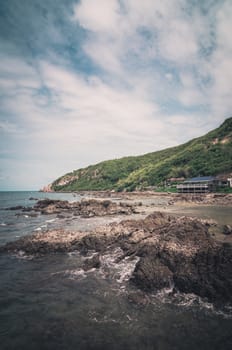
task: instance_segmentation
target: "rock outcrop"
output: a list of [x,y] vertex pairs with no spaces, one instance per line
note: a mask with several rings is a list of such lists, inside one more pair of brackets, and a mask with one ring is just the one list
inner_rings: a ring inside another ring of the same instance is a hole
[[125,220],[119,223],[114,223],[100,227],[91,232],[48,231],[44,233],[37,233],[33,235],[24,237],[15,242],[9,243],[0,250],[5,251],[17,251],[21,250],[29,254],[43,254],[79,250],[83,255],[92,250],[98,253],[91,261],[86,260],[86,269],[99,267],[102,253],[120,247],[123,253],[114,263],[119,263],[122,259],[138,256],[139,260],[131,277],[130,282],[144,292],[155,292],[165,288],[172,288],[173,292],[178,291],[186,293],[194,293],[211,301],[219,303],[232,303],[232,248],[230,244],[224,244],[216,242],[209,233],[209,223],[205,223],[198,220],[184,217],[179,218],[158,212],[154,213],[141,220]]
[[71,202],[59,200],[43,199],[45,200],[39,200],[34,207],[34,211],[39,211],[43,214],[59,214],[63,212],[67,212],[72,213],[77,216],[81,216],[87,218],[95,216],[101,216],[123,214],[128,215],[136,212],[134,205],[129,204],[121,202],[118,204],[109,200],[84,199],[78,202]]
[[179,193],[181,194],[175,194],[172,198],[172,204],[175,202],[184,202],[202,204],[210,205],[214,205],[227,206],[232,204],[232,195],[230,192],[229,194],[223,193],[217,193],[197,194],[190,194],[192,193],[187,194],[183,194]]
[[45,185],[41,190],[40,188],[40,192],[53,192],[52,188],[52,184],[47,184],[49,185]]
[[232,233],[232,227],[229,225],[224,225],[223,228],[223,234],[227,235],[231,235]]
[[47,215],[52,214],[58,214],[59,218],[65,217],[65,213],[72,214],[75,216],[80,216],[84,218],[88,218],[96,216],[121,215],[128,215],[132,214],[137,213],[136,207],[141,206],[141,203],[127,204],[129,203],[121,202],[117,203],[106,199],[102,200],[90,199],[82,199],[81,201],[73,202],[62,200],[46,199],[42,199],[37,202],[33,207],[17,206],[6,208],[6,210],[12,210],[26,212],[36,212]]

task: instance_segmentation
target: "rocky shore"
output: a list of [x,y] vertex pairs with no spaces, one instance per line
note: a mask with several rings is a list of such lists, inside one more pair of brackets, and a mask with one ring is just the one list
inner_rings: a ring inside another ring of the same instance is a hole
[[201,204],[212,205],[231,206],[232,204],[232,194],[218,193],[210,193],[206,194],[176,194],[172,197],[173,202],[181,202],[192,203]]
[[[0,248],[0,252],[9,252],[32,255],[49,254],[53,253],[78,251],[85,256],[90,250],[95,252],[93,258],[85,260],[84,269],[97,268],[101,267],[101,256],[106,252],[110,252],[119,247],[123,253],[117,259],[116,264],[125,259],[132,259],[138,256],[138,261],[130,278],[130,283],[147,293],[153,293],[169,287],[173,292],[193,293],[216,303],[232,303],[232,248],[230,244],[217,242],[209,232],[214,224],[191,218],[173,216],[159,212],[155,212],[142,219],[131,219],[99,227],[91,232],[82,232],[62,230],[54,230],[23,237]],[[33,210],[38,210],[45,214],[59,212],[65,210],[74,210],[79,215],[89,216],[94,215],[107,215],[120,212],[127,214],[135,211],[134,206],[123,203],[118,204],[105,200],[100,204],[91,200],[86,202],[72,203],[60,201],[54,202],[39,201]]]
[[104,198],[115,199],[115,198],[123,200],[137,200],[139,201],[145,198],[148,199],[156,198],[160,197],[166,199],[169,205],[180,202],[187,203],[193,203],[200,204],[213,205],[232,206],[232,193],[208,193],[204,194],[180,193],[162,192],[144,191],[122,192],[106,191],[82,191],[77,193],[82,196],[90,196],[94,198]]
[[96,216],[117,215],[130,215],[136,213],[136,207],[142,204],[139,203],[129,204],[124,202],[116,203],[109,200],[83,199],[78,202],[71,202],[62,200],[46,199],[42,199],[37,202],[33,207],[27,207],[19,206],[7,208],[7,210],[22,210],[22,212],[39,213],[47,215],[52,214],[56,214],[61,215],[67,213],[71,214],[75,216],[80,216],[84,218],[88,218]]

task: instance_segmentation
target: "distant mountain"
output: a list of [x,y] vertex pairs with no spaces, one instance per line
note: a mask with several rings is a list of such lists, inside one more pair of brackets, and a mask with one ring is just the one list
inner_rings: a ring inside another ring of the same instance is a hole
[[129,191],[146,188],[152,186],[159,186],[165,181],[171,178],[202,176],[232,173],[232,117],[225,120],[223,124],[218,128],[201,137],[193,139],[185,144],[140,156],[126,157],[119,159],[105,161],[85,168],[76,170],[61,177],[54,181],[51,185],[52,190],[57,191],[98,190],[113,190],[120,191],[125,190]]

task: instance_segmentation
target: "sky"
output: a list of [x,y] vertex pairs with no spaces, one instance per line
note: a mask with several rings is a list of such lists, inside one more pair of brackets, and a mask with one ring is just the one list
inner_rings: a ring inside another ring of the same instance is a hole
[[131,155],[139,155],[177,145],[204,134],[217,127],[227,118],[231,116],[232,106],[231,92],[232,88],[232,0],[226,0],[21,0],[0,0],[0,190],[36,190],[68,172],[105,160]]

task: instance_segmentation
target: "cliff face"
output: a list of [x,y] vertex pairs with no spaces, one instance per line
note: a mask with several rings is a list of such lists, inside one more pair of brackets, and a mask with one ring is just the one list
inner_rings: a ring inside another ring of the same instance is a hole
[[45,186],[41,189],[40,188],[40,192],[52,192],[53,191],[52,186],[52,184],[49,184]]
[[218,128],[201,137],[192,140],[182,145],[151,153],[136,157],[127,157],[119,159],[106,161],[88,167],[83,169],[79,169],[60,177],[51,184],[51,189],[55,191],[96,190],[131,190],[144,188],[161,184],[168,179],[172,178],[189,177],[199,176],[216,175],[224,173],[228,174],[232,172],[232,118],[229,118]]

